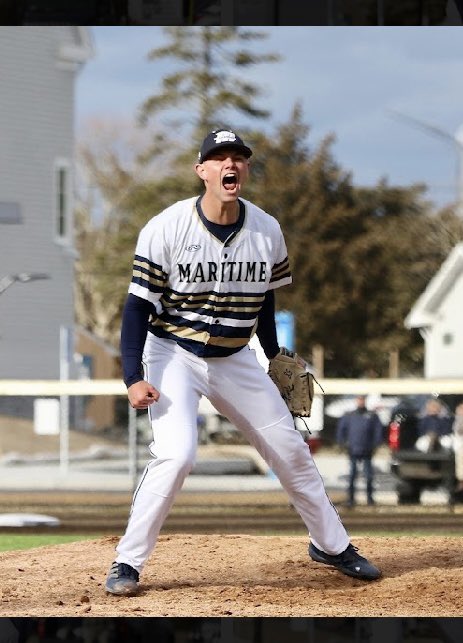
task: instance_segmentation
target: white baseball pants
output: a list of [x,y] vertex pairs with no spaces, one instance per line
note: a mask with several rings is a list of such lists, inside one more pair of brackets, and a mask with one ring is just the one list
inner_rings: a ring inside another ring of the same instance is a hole
[[127,528],[117,547],[117,562],[127,563],[140,572],[155,546],[159,533],[177,494],[195,462],[197,443],[197,412],[201,395],[206,396],[220,413],[245,435],[250,444],[254,446],[276,475],[305,524],[314,545],[329,554],[339,554],[349,545],[349,537],[336,510],[326,494],[322,479],[310,453],[299,432],[295,430],[293,419],[274,384],[257,360],[254,350],[247,347],[226,358],[201,358],[181,348],[173,341],[160,339],[148,333],[144,356],[146,379],[160,391],[160,399],[149,407],[154,439],[149,448],[153,458],[146,467],[135,492]]

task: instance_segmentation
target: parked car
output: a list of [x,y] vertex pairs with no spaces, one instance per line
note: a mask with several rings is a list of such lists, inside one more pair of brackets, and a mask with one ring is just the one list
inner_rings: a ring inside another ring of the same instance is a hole
[[[455,461],[451,435],[436,439],[423,440],[419,432],[419,423],[424,414],[424,407],[430,396],[404,396],[393,410],[388,428],[388,442],[391,454],[391,472],[395,478],[397,495],[399,504],[412,504],[420,502],[422,492],[426,489],[444,489],[448,492],[449,503],[453,504],[456,500],[455,495],[456,480],[455,475]],[[442,413],[446,415],[450,426],[452,414],[449,407],[441,398]]]

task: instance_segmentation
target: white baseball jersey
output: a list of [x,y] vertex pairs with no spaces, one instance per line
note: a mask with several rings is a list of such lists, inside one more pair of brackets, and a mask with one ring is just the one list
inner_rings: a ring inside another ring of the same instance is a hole
[[180,346],[201,357],[217,357],[232,354],[247,344],[255,331],[257,317],[267,291],[292,282],[285,242],[279,224],[276,219],[248,201],[240,199],[242,214],[239,220],[242,224],[223,242],[213,235],[196,207],[198,196],[174,204],[150,220],[140,232],[136,248],[132,281],[128,292],[152,302],[156,312],[150,318],[149,331],[160,338],[175,340]]

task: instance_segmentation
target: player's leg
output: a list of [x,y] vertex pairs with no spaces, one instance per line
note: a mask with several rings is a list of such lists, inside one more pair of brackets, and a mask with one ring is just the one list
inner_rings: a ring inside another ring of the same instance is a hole
[[458,495],[459,501],[463,494],[463,440],[461,436],[455,435],[454,443],[455,461],[455,475],[457,483],[455,491]]
[[349,470],[348,493],[348,501],[349,505],[354,506],[355,502],[355,488],[358,471],[358,458],[354,455],[350,453],[350,466]]
[[202,376],[199,359],[189,359],[189,355],[173,343],[153,338],[150,350],[153,354],[145,359],[146,378],[160,391],[160,399],[150,407],[150,416],[153,432],[153,441],[149,447],[153,458],[146,467],[134,496],[127,529],[118,546],[116,562],[128,564],[139,572],[142,568],[155,545],[159,532],[179,490],[195,462],[197,442],[197,411],[199,402]]
[[363,460],[363,468],[366,485],[367,501],[370,506],[374,504],[373,492],[374,474],[372,460],[371,456],[366,456]]
[[208,396],[214,406],[238,428],[256,448],[277,476],[306,525],[316,546],[331,554],[343,552],[349,543],[349,538],[336,510],[327,496],[322,480],[308,447],[294,426],[294,421],[274,384],[257,361],[254,351],[246,348],[220,362],[213,359],[207,360],[210,372]]
[[301,516],[310,534],[309,555],[315,561],[332,566],[347,575],[364,580],[377,579],[382,573],[366,559],[357,553],[357,549],[353,546],[337,512],[326,493],[323,482],[309,450],[300,433],[295,430],[293,420],[276,387],[256,359],[255,352],[247,348],[225,359],[220,367],[215,360],[208,360],[209,379],[208,396],[219,412],[228,417],[233,424],[245,434],[250,443],[254,445],[278,477],[296,509]]

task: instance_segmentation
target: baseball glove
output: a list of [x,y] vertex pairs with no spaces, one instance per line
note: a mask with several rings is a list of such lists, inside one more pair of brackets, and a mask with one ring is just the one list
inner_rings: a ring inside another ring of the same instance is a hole
[[313,375],[309,370],[309,365],[305,360],[295,353],[281,346],[279,353],[269,362],[268,374],[277,387],[281,395],[293,416],[304,417],[310,417],[312,404],[314,393],[314,381],[316,381]]

